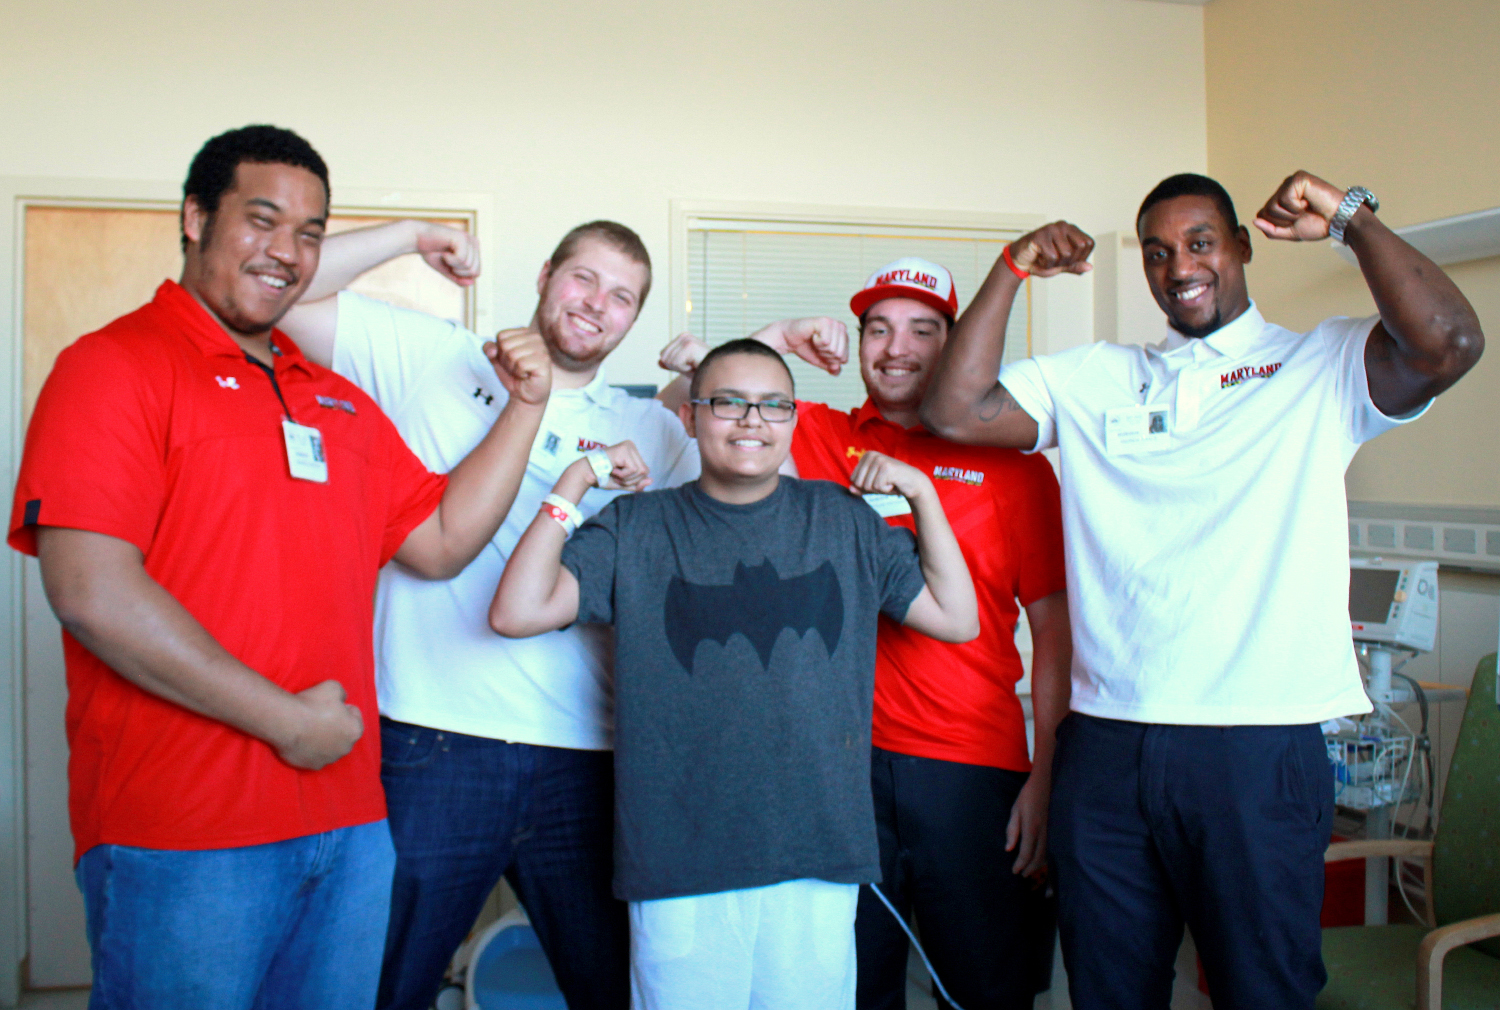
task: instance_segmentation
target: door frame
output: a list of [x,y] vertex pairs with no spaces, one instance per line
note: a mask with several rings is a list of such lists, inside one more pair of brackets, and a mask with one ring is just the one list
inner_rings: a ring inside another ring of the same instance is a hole
[[[0,176],[0,397],[0,471],[4,476],[4,511],[9,522],[9,494],[15,485],[25,432],[22,423],[23,396],[25,223],[27,209],[34,206],[110,209],[177,209],[182,199],[180,182]],[[0,650],[0,813],[0,1007],[18,1004],[26,976],[28,922],[27,863],[23,557],[16,552],[0,547],[0,620],[4,620],[4,646]],[[493,248],[494,219],[492,194],[342,187],[332,208],[337,213],[383,216],[465,218],[484,248]],[[468,326],[481,334],[493,330],[494,279],[483,272],[470,290]]]

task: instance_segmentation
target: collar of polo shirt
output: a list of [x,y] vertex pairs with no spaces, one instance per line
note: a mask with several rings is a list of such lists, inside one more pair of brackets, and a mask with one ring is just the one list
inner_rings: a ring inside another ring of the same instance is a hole
[[1190,349],[1194,345],[1205,347],[1227,358],[1237,358],[1251,351],[1259,339],[1266,325],[1253,300],[1246,311],[1229,323],[1204,338],[1189,338],[1169,326],[1164,341],[1146,348],[1148,354],[1170,359],[1183,358],[1202,360],[1203,352]]

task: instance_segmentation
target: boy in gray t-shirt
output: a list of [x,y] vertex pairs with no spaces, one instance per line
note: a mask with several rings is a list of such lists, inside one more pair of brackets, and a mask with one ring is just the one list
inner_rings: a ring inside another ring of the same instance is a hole
[[[705,356],[681,415],[702,456],[702,478],[678,489],[628,496],[611,503],[564,545],[577,516],[572,506],[594,484],[638,490],[650,481],[634,445],[624,442],[568,469],[511,556],[491,607],[491,625],[502,634],[524,637],[577,622],[613,624],[616,630],[616,893],[631,904],[633,1006],[641,1010],[707,1010],[751,1006],[852,1008],[855,990],[854,921],[858,884],[880,876],[868,770],[876,628],[879,613],[947,641],[968,641],[978,632],[973,585],[929,479],[914,468],[873,452],[862,457],[849,488],[780,476],[796,423],[792,378],[777,353],[757,341],[732,341]],[[904,496],[915,517],[917,536],[888,524],[850,491]]]

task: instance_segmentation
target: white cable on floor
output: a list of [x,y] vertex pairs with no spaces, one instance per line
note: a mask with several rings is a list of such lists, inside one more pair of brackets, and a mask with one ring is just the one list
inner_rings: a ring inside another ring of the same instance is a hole
[[869,887],[895,918],[914,946],[937,990],[953,1010],[962,1010],[945,989],[921,945],[903,917],[886,897],[876,884],[870,882]]

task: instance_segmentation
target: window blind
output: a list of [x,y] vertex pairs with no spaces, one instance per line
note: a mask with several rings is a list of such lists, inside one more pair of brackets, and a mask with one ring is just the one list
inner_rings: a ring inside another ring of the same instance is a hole
[[[798,359],[789,359],[800,399],[823,402],[841,410],[856,407],[866,399],[857,361],[857,320],[848,309],[849,299],[878,268],[902,256],[918,256],[946,267],[952,273],[961,312],[1009,240],[1019,236],[1019,230],[806,224],[795,222],[738,221],[694,222],[688,229],[687,329],[711,346],[746,335],[778,319],[822,315],[843,321],[849,327],[852,360],[840,376],[832,376]],[[1007,325],[1006,362],[1031,354],[1030,282],[1022,289]]]

